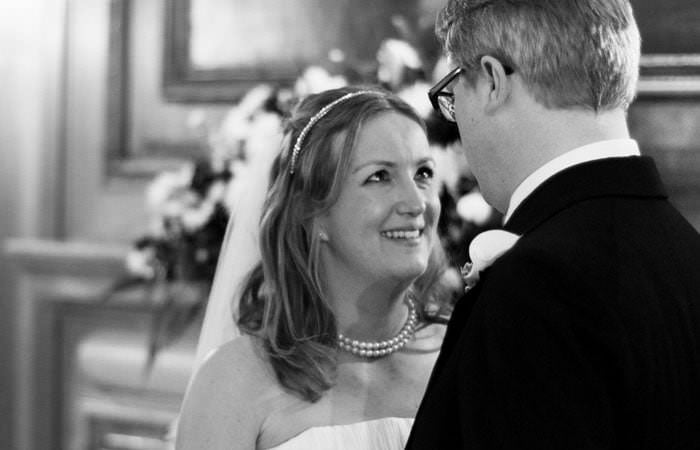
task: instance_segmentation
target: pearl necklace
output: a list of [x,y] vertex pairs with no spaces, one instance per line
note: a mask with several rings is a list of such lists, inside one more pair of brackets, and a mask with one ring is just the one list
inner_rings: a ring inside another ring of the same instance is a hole
[[411,298],[407,299],[409,310],[408,318],[399,332],[393,338],[381,341],[361,341],[351,339],[338,332],[337,338],[339,348],[350,353],[361,357],[374,358],[382,357],[395,352],[404,347],[414,336],[417,323],[417,313],[414,301]]

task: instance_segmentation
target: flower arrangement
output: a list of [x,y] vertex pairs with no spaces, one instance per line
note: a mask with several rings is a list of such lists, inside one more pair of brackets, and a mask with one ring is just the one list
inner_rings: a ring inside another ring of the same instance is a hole
[[213,167],[210,161],[202,159],[177,171],[161,173],[152,183],[148,189],[147,200],[151,217],[151,229],[149,235],[138,240],[127,258],[127,267],[131,273],[145,280],[157,279],[170,281],[177,280],[211,280],[218,255],[218,247],[223,237],[229,216],[228,209],[224,203],[224,196],[227,185],[231,177],[231,170],[227,167],[217,169]]
[[135,241],[126,258],[127,277],[118,281],[111,290],[110,294],[132,287],[139,287],[154,310],[148,349],[148,367],[152,364],[159,349],[165,346],[181,333],[201,313],[216,266],[220,248],[230,214],[224,200],[226,189],[232,177],[232,171],[226,166],[215,168],[210,160],[202,159],[185,166],[178,171],[166,172],[157,176],[148,188],[147,203],[151,219],[150,233]]
[[183,165],[180,169],[157,174],[146,190],[145,201],[149,219],[148,232],[134,242],[126,258],[127,276],[119,280],[110,288],[107,296],[130,289],[138,289],[154,310],[149,339],[147,368],[151,366],[158,351],[180,336],[204,311],[228,223],[236,206],[248,168],[262,152],[259,147],[276,149],[279,143],[277,136],[281,121],[278,101],[284,96],[266,84],[253,89],[214,126],[209,125],[204,111],[194,110],[189,119],[189,126],[198,129],[206,142],[210,154]]

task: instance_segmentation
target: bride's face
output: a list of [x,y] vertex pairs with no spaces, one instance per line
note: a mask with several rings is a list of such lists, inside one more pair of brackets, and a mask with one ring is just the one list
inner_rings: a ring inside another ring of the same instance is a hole
[[321,265],[326,274],[360,282],[391,278],[399,280],[412,280],[426,269],[432,248],[436,243],[436,225],[440,210],[437,182],[434,178],[435,162],[425,134],[416,122],[398,113],[388,111],[366,122],[360,132],[348,172],[342,183],[338,201],[316,221],[323,234],[321,249]]

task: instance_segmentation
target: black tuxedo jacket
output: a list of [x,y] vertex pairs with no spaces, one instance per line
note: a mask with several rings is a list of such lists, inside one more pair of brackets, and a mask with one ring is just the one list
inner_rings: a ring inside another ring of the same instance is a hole
[[605,159],[574,166],[547,180],[518,207],[505,228],[522,236],[515,246],[484,271],[478,285],[458,301],[446,332],[445,339],[406,448],[412,449],[700,449],[700,236],[667,200],[653,160],[643,157]]

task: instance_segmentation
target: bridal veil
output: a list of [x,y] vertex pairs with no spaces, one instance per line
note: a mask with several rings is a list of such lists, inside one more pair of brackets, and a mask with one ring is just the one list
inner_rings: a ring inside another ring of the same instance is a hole
[[196,372],[209,353],[225,342],[239,336],[239,332],[235,324],[234,319],[243,283],[249,272],[260,260],[260,252],[258,244],[258,226],[269,180],[269,172],[275,157],[279,151],[281,139],[281,119],[276,113],[266,112],[258,112],[248,124],[249,133],[246,139],[246,163],[234,170],[229,193],[231,214],[223,242],[198,343],[192,374]]

